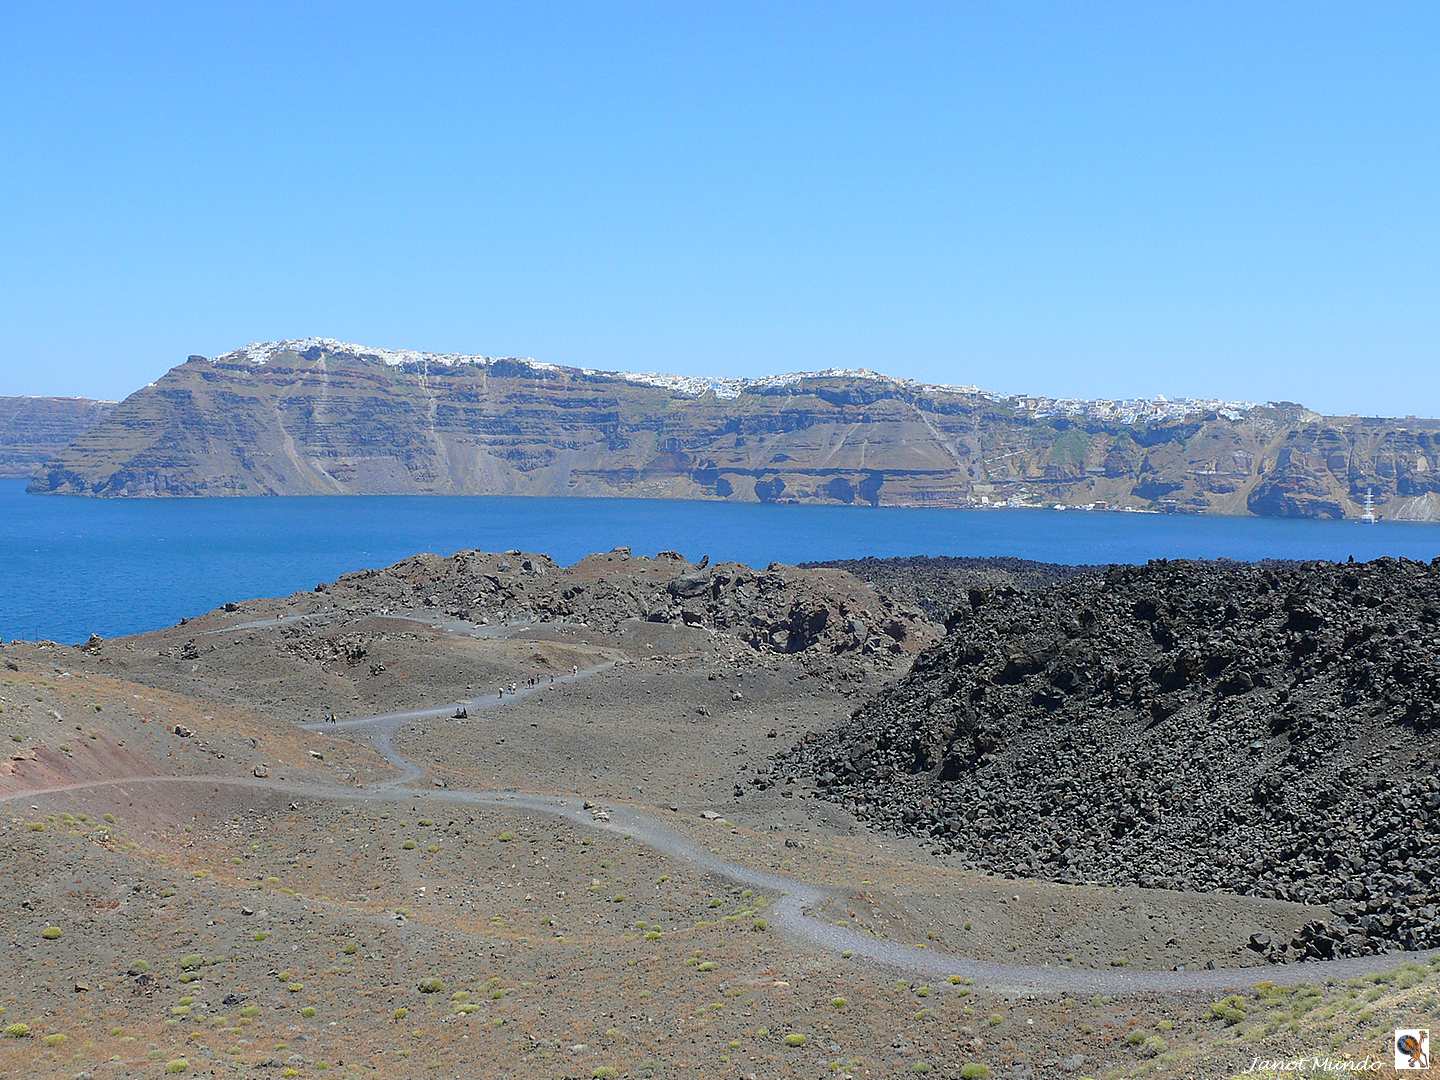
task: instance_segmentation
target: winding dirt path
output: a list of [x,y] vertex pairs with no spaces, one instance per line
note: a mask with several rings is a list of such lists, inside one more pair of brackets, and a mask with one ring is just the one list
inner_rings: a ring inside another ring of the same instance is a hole
[[[394,748],[395,731],[410,722],[450,716],[462,704],[468,712],[486,711],[541,692],[551,683],[534,687],[520,687],[513,693],[483,695],[441,706],[302,725],[306,730],[359,732],[396,770],[396,775],[380,783],[361,787],[212,775],[131,777],[86,781],[0,796],[0,804],[82,790],[176,784],[240,787],[318,800],[384,802],[420,800],[515,810],[561,818],[576,825],[629,838],[732,883],[770,893],[776,898],[767,915],[772,925],[792,941],[913,975],[933,979],[942,987],[949,976],[960,976],[999,992],[1027,995],[1163,992],[1213,993],[1248,988],[1263,979],[1283,986],[1343,979],[1385,971],[1408,961],[1439,956],[1440,951],[1403,952],[1314,963],[1179,971],[1133,971],[987,962],[879,939],[812,915],[811,910],[847,890],[814,885],[728,861],[660,822],[653,814],[618,803],[604,807],[608,819],[596,819],[581,796],[532,794],[513,791],[409,787],[424,776],[424,769]],[[587,679],[615,665],[608,663],[556,678],[555,685]]]

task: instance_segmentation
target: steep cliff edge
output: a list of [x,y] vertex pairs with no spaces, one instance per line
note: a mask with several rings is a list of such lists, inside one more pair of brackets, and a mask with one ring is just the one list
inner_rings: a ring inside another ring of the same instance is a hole
[[105,419],[114,408],[114,402],[68,397],[0,397],[0,477],[27,477],[52,460],[74,439]]
[[405,493],[612,496],[919,506],[1050,505],[1309,517],[1359,517],[1368,491],[1385,518],[1440,518],[1440,422],[1321,417],[1298,406],[1209,401],[1080,402],[989,394],[976,388],[926,385],[863,371],[827,371],[742,380],[602,372],[530,361],[372,349],[319,338],[251,346],[218,358],[193,357],[117,406],[106,422],[80,436],[32,481],[31,491],[116,496]]

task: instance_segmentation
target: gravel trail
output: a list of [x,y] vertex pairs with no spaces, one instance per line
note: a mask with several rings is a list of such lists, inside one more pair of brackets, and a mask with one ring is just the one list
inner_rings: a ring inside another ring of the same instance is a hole
[[[654,814],[621,804],[608,804],[598,819],[581,795],[546,795],[504,790],[425,788],[405,786],[424,777],[424,769],[398,752],[392,743],[396,731],[407,723],[450,716],[461,704],[469,711],[485,711],[540,693],[550,682],[519,688],[513,693],[484,695],[440,706],[302,725],[306,730],[359,732],[396,770],[396,775],[380,783],[361,787],[212,775],[128,777],[80,782],[0,796],[0,805],[73,791],[180,784],[240,787],[319,800],[394,802],[419,800],[519,810],[561,818],[582,827],[627,837],[667,856],[687,862],[729,882],[769,893],[776,898],[767,914],[770,924],[792,941],[944,984],[949,976],[959,976],[998,992],[1031,996],[1160,992],[1213,993],[1247,988],[1264,979],[1283,986],[1343,979],[1384,971],[1409,961],[1440,955],[1440,951],[1391,953],[1329,961],[1230,969],[1222,968],[1179,971],[1133,971],[987,962],[883,940],[828,922],[809,912],[845,890],[818,886],[727,861],[662,823]],[[556,678],[556,684],[584,680],[615,665],[608,663]]]

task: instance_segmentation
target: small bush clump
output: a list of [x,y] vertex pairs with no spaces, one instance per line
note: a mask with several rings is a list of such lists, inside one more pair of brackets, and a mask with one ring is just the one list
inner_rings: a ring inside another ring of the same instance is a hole
[[1228,1026],[1233,1026],[1242,1022],[1246,1017],[1246,1004],[1244,999],[1238,995],[1231,995],[1209,1005],[1212,1018],[1221,1020]]

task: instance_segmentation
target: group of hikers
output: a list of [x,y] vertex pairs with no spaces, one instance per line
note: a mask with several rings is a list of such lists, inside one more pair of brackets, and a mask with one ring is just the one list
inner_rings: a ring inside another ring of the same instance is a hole
[[[519,684],[512,681],[508,686],[502,685],[499,690],[499,697],[503,698],[507,692],[513,695],[518,692]],[[540,685],[544,676],[538,674],[527,677],[525,684],[528,689]],[[578,676],[578,665],[572,665],[571,676]],[[548,677],[549,684],[554,684],[556,676],[552,673]]]
[[[502,685],[499,690],[499,697],[503,698],[508,691],[512,696],[518,693],[519,686],[517,682],[512,681],[508,686]],[[452,715],[452,719],[468,719],[468,712],[465,706],[461,704]],[[537,674],[527,677],[526,686],[531,688],[540,685],[543,676]],[[337,719],[333,710],[327,708],[325,716],[325,722],[331,724],[337,724]],[[571,673],[572,677],[578,676],[578,665],[572,664]],[[554,684],[556,676],[552,673],[548,677],[550,684]]]

